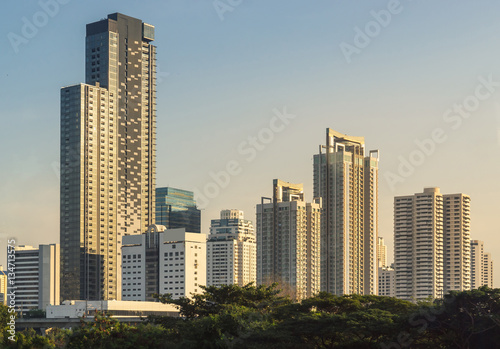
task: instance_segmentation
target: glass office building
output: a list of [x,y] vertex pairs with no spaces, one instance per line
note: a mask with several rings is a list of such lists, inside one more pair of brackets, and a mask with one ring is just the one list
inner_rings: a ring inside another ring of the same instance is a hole
[[165,226],[168,229],[185,228],[187,232],[200,233],[201,231],[201,211],[196,207],[196,203],[193,192],[169,187],[156,188],[156,224]]

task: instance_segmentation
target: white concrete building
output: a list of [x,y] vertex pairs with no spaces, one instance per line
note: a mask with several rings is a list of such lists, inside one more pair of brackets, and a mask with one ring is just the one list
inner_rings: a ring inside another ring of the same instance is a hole
[[[16,307],[25,314],[32,309],[40,309],[45,310],[48,305],[58,305],[60,302],[60,244],[51,244],[49,245],[41,245],[37,248],[30,246],[22,245],[16,246],[14,256],[15,273],[14,286]],[[8,288],[10,292],[11,285],[9,284]]]
[[462,194],[448,194],[443,196],[443,228],[444,238],[443,242],[444,250],[444,259],[443,257],[444,267],[444,294],[453,290],[458,291],[471,290],[471,271],[470,248],[470,196]]
[[483,285],[485,285],[491,288],[493,288],[493,261],[490,253],[486,253],[484,254],[483,275]]
[[256,283],[256,239],[253,225],[250,220],[245,220],[243,211],[237,210],[223,210],[220,215],[220,219],[211,220],[210,234],[207,244],[207,285],[215,285],[215,286],[236,284],[240,286],[243,286],[251,282]]
[[471,243],[471,288],[476,289],[484,285],[483,270],[484,272],[484,242],[479,240],[472,240]]
[[[278,281],[280,287],[289,288],[292,297],[298,300],[313,296],[320,291],[320,247],[321,199],[316,198],[312,204],[304,202],[303,184],[290,184],[275,178],[273,199],[263,197],[261,203],[257,205],[257,284],[267,284]],[[263,203],[267,200],[271,203]]]
[[135,317],[152,315],[173,316],[179,316],[179,311],[176,306],[169,304],[164,304],[157,302],[116,301],[98,301],[73,300],[69,301],[65,301],[60,305],[51,305],[46,308],[46,318],[76,318],[86,316],[94,316],[96,311],[106,312],[112,316],[123,317]]
[[485,252],[484,247],[484,242],[479,240],[471,240],[471,285],[472,289],[476,289],[480,287],[485,285],[489,287],[493,288],[493,262],[491,259],[491,254]]
[[170,293],[174,299],[202,292],[200,285],[206,285],[206,235],[204,234],[186,232],[185,229],[168,229],[160,225],[151,225],[145,234],[137,235],[128,235],[123,237],[122,256],[122,300],[150,301],[155,300],[150,296],[155,293],[163,294]]
[[438,298],[443,297],[443,197],[438,188],[425,188],[423,193],[407,196],[399,196],[394,198],[394,229],[395,287],[396,297],[411,301],[415,301],[429,297]]
[[382,237],[378,237],[377,252],[377,257],[378,267],[384,267],[388,266],[387,259],[387,247],[384,243],[384,238]]
[[378,272],[378,295],[383,296],[396,297],[395,286],[395,271],[393,267],[389,267],[385,266],[386,267],[379,267]]
[[439,188],[425,188],[423,193],[418,193],[414,195],[395,197],[394,206],[394,226],[396,286],[396,297],[414,301],[429,297],[438,298],[453,290],[462,291],[471,289],[470,234],[470,196],[463,194],[441,194]]

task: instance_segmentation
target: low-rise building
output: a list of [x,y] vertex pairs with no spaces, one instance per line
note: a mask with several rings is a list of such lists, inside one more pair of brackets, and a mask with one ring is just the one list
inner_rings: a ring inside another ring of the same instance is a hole
[[122,300],[133,301],[154,301],[153,294],[163,294],[170,293],[175,300],[181,297],[188,297],[192,294],[202,293],[201,285],[206,285],[206,242],[207,238],[205,234],[186,232],[184,228],[174,229],[168,229],[160,225],[151,225],[145,234],[124,236],[122,242]]
[[96,311],[108,313],[112,316],[123,317],[135,317],[152,315],[173,316],[179,316],[179,311],[176,306],[169,304],[164,304],[157,302],[115,301],[117,300],[105,301],[98,301],[73,300],[69,301],[65,301],[60,305],[51,305],[46,307],[46,318],[76,318],[81,317],[94,316]]
[[391,267],[378,267],[378,295],[383,296],[396,297],[395,286],[395,271],[392,265]]
[[32,246],[20,245],[16,247],[14,253],[15,259],[10,262],[14,264],[14,271],[15,277],[10,279],[9,288],[15,290],[15,298],[16,310],[26,314],[29,310],[36,309],[45,310],[48,305],[58,305],[60,302],[60,244],[51,244],[49,245],[40,245],[38,249]]

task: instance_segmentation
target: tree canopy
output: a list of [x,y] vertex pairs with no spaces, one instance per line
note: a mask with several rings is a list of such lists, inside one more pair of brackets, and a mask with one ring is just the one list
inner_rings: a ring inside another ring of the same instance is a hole
[[[173,299],[169,294],[156,296],[161,302],[173,304],[179,307],[181,317],[150,316],[143,324],[134,326],[121,323],[106,314],[97,313],[93,322],[82,321],[81,326],[70,330],[54,329],[43,337],[30,330],[16,333],[16,342],[9,341],[6,335],[7,326],[2,327],[0,347],[5,348],[181,348],[237,348],[241,349],[292,348],[460,348],[468,349],[483,348],[500,348],[500,289],[481,288],[476,290],[449,293],[443,299],[426,301],[416,304],[390,297],[353,295],[337,296],[324,292],[296,303],[281,294],[276,284],[268,286],[256,286],[249,284],[242,287],[232,285],[203,287],[203,293],[187,298]],[[0,318],[2,322],[8,321],[8,308],[0,304]]]

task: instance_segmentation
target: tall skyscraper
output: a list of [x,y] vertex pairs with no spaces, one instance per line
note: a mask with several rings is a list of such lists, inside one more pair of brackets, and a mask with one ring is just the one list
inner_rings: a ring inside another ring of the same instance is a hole
[[394,198],[394,247],[396,282],[396,297],[411,301],[415,301],[429,297],[438,298],[443,297],[443,197],[438,188],[425,188],[423,193],[407,196],[399,196]]
[[285,288],[289,287],[292,294],[298,300],[313,296],[320,291],[320,247],[321,199],[315,198],[313,203],[306,203],[304,200],[303,185],[289,183],[276,179],[273,181],[274,191],[273,198],[262,198],[261,204],[257,204],[257,284],[263,284],[278,282]]
[[319,154],[314,156],[314,197],[322,197],[321,242],[321,290],[338,295],[349,294],[376,294],[378,290],[377,281],[378,195],[378,170],[379,154],[378,150],[370,151],[368,156],[365,156],[365,146],[363,137],[354,137],[342,134],[331,129],[326,129],[326,145],[319,148]]
[[251,282],[256,283],[256,241],[254,229],[252,222],[244,219],[243,211],[237,210],[221,210],[220,219],[215,219],[211,221],[210,234],[207,243],[207,285],[212,286],[229,285],[234,284],[243,286]]
[[444,294],[452,290],[464,291],[470,289],[470,197],[463,194],[441,194],[439,188],[425,188],[423,192],[408,196],[394,197],[394,245],[396,280],[396,297],[413,301],[424,299],[428,297],[439,298]]
[[86,83],[63,88],[61,92],[61,168],[60,235],[62,254],[62,277],[65,281],[61,291],[62,299],[121,299],[121,274],[119,256],[122,236],[126,234],[139,234],[154,222],[155,192],[156,77],[156,49],[151,43],[154,39],[154,27],[137,19],[116,13],[103,20],[87,25],[86,44]]
[[387,247],[384,243],[384,238],[380,237],[378,237],[377,251],[377,255],[378,267],[384,267],[388,266],[387,261]]
[[483,285],[484,285],[483,271],[484,269],[484,242],[477,240],[471,240],[471,288],[476,289]]
[[[51,244],[49,245],[41,245],[37,248],[31,246],[21,245],[17,246],[14,253],[15,257],[13,262],[15,266],[15,274],[14,285],[16,310],[21,312],[25,315],[29,310],[38,309],[45,310],[48,305],[56,305],[60,304],[60,244]],[[12,287],[9,283],[8,290]]]
[[486,253],[484,254],[483,275],[483,285],[485,285],[491,288],[493,288],[493,261],[490,253]]
[[484,251],[484,242],[479,240],[471,240],[471,288],[476,289],[480,287],[485,285],[492,288],[493,286],[493,262],[491,259],[491,254]]
[[197,207],[193,192],[169,187],[156,188],[156,224],[165,226],[168,229],[185,228],[188,232],[201,233],[201,211]]
[[471,290],[471,270],[470,247],[470,196],[462,194],[448,194],[443,196],[443,229],[444,237],[443,241],[444,251],[443,265],[444,289],[445,294],[453,290],[458,291]]

